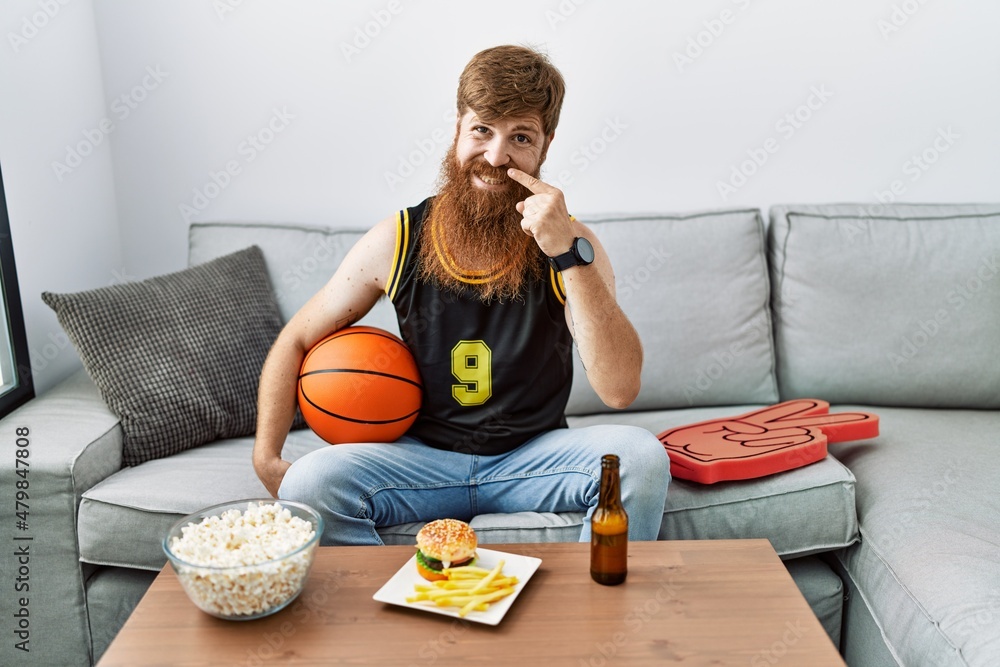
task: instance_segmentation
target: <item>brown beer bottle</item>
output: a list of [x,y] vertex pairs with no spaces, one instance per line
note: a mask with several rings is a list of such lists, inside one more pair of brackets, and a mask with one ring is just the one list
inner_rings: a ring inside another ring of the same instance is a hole
[[591,575],[595,582],[606,585],[616,585],[624,582],[627,575],[628,517],[621,503],[619,461],[618,456],[609,454],[602,457],[602,469],[599,502],[592,516],[591,523],[592,532],[591,543]]

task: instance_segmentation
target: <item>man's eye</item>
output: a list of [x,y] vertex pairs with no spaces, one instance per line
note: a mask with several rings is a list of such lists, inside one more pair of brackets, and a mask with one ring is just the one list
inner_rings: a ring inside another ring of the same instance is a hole
[[473,132],[475,132],[485,134],[489,132],[489,129],[483,126],[477,126],[473,127]]
[[523,135],[516,135],[514,140],[518,143],[525,144],[529,144],[531,141],[530,137]]

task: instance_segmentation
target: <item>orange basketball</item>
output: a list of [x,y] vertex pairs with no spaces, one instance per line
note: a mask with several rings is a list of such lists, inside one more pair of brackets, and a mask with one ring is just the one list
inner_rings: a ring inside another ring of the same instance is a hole
[[331,444],[378,442],[392,442],[402,435],[417,418],[422,398],[422,384],[415,360],[403,341],[385,330],[367,326],[354,326],[337,331],[316,344],[304,358],[298,378],[298,403],[306,422],[315,433]]

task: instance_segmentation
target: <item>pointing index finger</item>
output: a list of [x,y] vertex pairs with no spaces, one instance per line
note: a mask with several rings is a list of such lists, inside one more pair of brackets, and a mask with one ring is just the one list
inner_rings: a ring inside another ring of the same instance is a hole
[[556,188],[516,168],[510,168],[506,171],[509,177],[528,188],[534,194],[550,193],[556,191]]

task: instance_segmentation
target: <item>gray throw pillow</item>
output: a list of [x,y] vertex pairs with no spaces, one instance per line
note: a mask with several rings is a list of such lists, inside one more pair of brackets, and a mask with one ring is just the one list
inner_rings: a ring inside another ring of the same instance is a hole
[[120,418],[124,433],[124,464],[132,466],[222,438],[244,436],[256,432],[258,378],[265,358],[282,325],[262,252],[256,245],[173,274],[71,294],[42,293],[42,300],[53,309],[108,406]]
[[994,204],[905,204],[884,205],[860,204],[774,206],[771,210],[769,246],[775,313],[775,332],[781,399],[818,396],[831,403],[938,408],[1000,409],[1000,356],[996,355],[1000,329],[1000,207]]

